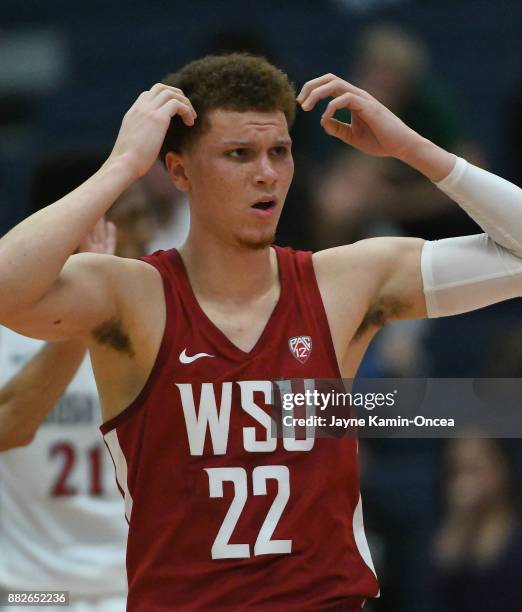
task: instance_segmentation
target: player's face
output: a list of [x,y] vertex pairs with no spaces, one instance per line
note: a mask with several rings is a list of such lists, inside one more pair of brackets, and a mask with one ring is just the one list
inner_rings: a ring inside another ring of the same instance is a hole
[[237,112],[216,110],[209,113],[210,129],[201,134],[185,156],[185,169],[188,180],[192,223],[200,224],[209,232],[226,241],[256,249],[265,247],[273,241],[277,224],[293,175],[294,167],[286,118],[282,112]]

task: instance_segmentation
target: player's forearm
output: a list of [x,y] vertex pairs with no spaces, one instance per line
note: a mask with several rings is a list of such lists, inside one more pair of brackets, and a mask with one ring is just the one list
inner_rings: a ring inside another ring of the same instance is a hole
[[97,173],[75,190],[60,200],[27,218],[0,239],[0,315],[13,313],[33,304],[46,294],[57,278],[67,259],[77,248],[83,238],[106,212],[115,200],[134,180],[134,176],[122,157],[115,160],[108,160]]
[[440,181],[449,175],[455,165],[456,157],[454,154],[450,153],[426,139],[415,133],[414,132],[411,140],[407,146],[406,145],[396,157],[418,171],[434,182]]
[[47,343],[33,359],[0,390],[0,452],[27,444],[31,441],[38,428],[63,394],[81,364],[86,352],[86,346],[77,340],[57,343]]
[[445,316],[475,309],[500,301],[522,296],[522,190],[513,184],[495,175],[457,158],[456,163],[450,174],[436,185],[462,207],[486,233],[425,243],[422,255],[422,271],[427,313],[430,317]]
[[421,172],[435,183],[437,187],[463,208],[496,243],[519,257],[522,257],[522,190],[508,181],[449,153],[425,139],[414,139],[414,144],[407,147],[400,159]]

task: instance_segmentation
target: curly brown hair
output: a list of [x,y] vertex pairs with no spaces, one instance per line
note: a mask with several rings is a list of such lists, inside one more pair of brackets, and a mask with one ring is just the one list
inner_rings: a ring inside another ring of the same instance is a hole
[[163,160],[169,151],[179,152],[191,142],[208,127],[208,111],[218,109],[243,112],[252,110],[264,112],[281,111],[285,114],[289,130],[295,118],[295,89],[285,73],[268,62],[264,57],[241,53],[232,53],[221,55],[209,55],[189,63],[175,73],[169,74],[163,79],[163,83],[181,89],[190,100],[198,116],[194,125],[188,128],[177,114],[172,119],[160,153]]

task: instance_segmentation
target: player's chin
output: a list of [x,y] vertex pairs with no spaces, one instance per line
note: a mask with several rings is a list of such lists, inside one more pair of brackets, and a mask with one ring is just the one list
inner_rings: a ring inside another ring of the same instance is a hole
[[246,229],[239,234],[236,237],[239,244],[244,247],[254,250],[262,250],[270,246],[275,241],[275,228],[253,228],[249,230]]

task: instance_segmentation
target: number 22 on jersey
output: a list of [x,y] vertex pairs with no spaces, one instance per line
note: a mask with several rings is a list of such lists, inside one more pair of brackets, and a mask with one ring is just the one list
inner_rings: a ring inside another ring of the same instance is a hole
[[[223,497],[223,483],[228,480],[234,484],[234,497],[215,539],[211,551],[212,559],[239,558],[250,558],[250,543],[232,544],[228,543],[248,498],[248,479],[246,469],[238,467],[223,467],[221,468],[205,468],[209,479],[210,498],[216,498]],[[292,540],[275,540],[271,539],[290,496],[290,484],[289,471],[286,466],[257,466],[252,472],[252,492],[254,496],[267,494],[267,480],[272,479],[276,480],[278,484],[278,492],[260,529],[254,545],[254,556],[266,554],[287,554],[291,552]]]

